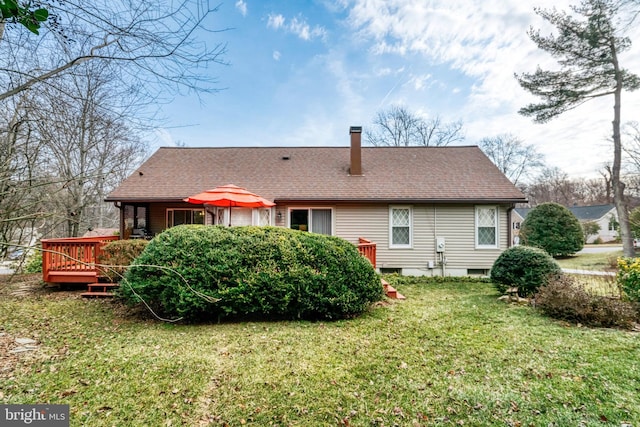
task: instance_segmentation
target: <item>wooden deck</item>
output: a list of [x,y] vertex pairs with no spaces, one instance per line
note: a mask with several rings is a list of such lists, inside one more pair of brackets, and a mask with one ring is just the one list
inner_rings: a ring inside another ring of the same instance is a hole
[[96,282],[100,272],[96,267],[103,246],[112,241],[118,240],[120,236],[98,236],[96,237],[48,239],[42,240],[43,262],[42,268],[44,281],[50,283],[69,283],[86,284]]

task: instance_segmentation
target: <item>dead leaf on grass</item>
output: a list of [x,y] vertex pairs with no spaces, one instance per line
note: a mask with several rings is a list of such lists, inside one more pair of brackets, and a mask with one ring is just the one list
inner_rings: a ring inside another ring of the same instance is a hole
[[73,389],[68,389],[70,390],[66,390],[60,393],[60,395],[62,398],[67,397],[69,396],[77,393],[77,390]]

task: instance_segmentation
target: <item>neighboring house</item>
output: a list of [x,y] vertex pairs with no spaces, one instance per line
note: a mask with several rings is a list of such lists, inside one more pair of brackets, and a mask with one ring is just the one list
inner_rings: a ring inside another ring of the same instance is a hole
[[157,234],[168,227],[185,223],[228,224],[229,209],[183,203],[185,197],[225,184],[237,185],[276,203],[274,209],[232,209],[231,225],[272,225],[338,236],[357,244],[360,237],[377,243],[377,268],[383,272],[397,272],[407,275],[486,275],[497,257],[511,242],[511,212],[516,203],[526,202],[525,197],[476,146],[426,147],[361,147],[361,127],[351,127],[351,147],[263,147],[241,148],[161,148],[105,199],[116,204],[121,213],[121,236],[133,229],[144,230],[147,235]]
[[[618,217],[615,205],[611,204],[605,205],[581,206],[574,206],[568,208],[576,217],[581,223],[592,221],[596,223],[601,227],[597,235],[590,235],[586,243],[592,243],[599,239],[603,242],[608,242],[617,239],[618,235]],[[518,236],[520,225],[524,220],[532,208],[516,208],[513,213],[512,218],[512,223],[513,235]]]

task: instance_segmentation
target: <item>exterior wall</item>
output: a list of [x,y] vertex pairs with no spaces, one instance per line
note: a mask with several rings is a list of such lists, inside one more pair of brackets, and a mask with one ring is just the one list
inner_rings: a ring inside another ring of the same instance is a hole
[[[389,204],[345,205],[305,205],[277,205],[273,221],[276,226],[288,227],[288,213],[290,208],[316,207],[333,208],[333,233],[357,245],[360,236],[377,244],[377,268],[382,269],[401,269],[403,275],[467,275],[470,269],[488,272],[499,254],[508,247],[508,232],[511,225],[507,219],[507,206],[499,207],[498,233],[499,249],[475,249],[475,205],[464,205],[402,204],[402,206],[411,206],[413,215],[412,228],[413,246],[407,249],[390,248],[389,235]],[[165,228],[167,208],[188,208],[194,205],[174,203],[172,204],[151,204],[149,211],[150,230],[156,234]],[[444,238],[446,243],[444,270],[436,250],[436,237]],[[207,213],[204,221],[211,223]]]
[[468,269],[489,271],[495,260],[508,245],[508,228],[512,225],[508,222],[506,206],[499,209],[498,231],[499,249],[475,249],[475,205],[412,205],[413,217],[413,247],[408,249],[389,248],[389,204],[380,205],[364,206],[352,205],[335,207],[335,235],[357,244],[358,238],[362,237],[377,243],[377,266],[381,269],[401,269],[404,275],[443,275],[443,269],[436,251],[436,237],[443,237],[446,242],[444,275],[468,275]]
[[[166,209],[171,208],[196,209],[200,207],[196,205],[185,203],[151,203],[149,207],[149,229],[152,234],[157,234],[163,231],[166,227]],[[209,214],[205,212],[205,221],[207,224],[211,224],[211,219]]]

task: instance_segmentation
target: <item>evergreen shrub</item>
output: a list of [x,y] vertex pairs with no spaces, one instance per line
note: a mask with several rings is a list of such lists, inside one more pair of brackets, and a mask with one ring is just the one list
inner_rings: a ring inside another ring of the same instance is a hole
[[504,251],[496,260],[491,269],[490,277],[498,291],[504,294],[509,287],[518,287],[518,292],[519,296],[524,297],[530,296],[534,294],[540,286],[544,285],[550,276],[561,274],[561,269],[555,260],[542,249],[525,246],[514,246]]
[[584,246],[585,239],[582,226],[574,214],[565,207],[556,203],[543,203],[532,209],[527,216],[521,225],[520,236],[524,245],[536,247],[543,249],[553,257],[560,257],[572,255],[581,250]]
[[335,319],[355,316],[367,310],[372,303],[381,299],[383,295],[380,279],[369,261],[360,254],[354,245],[341,238],[276,227],[233,227],[189,225],[171,228],[156,236],[126,274],[128,285],[120,287],[119,294],[134,304],[142,299],[164,316],[179,317],[189,321],[209,321],[232,317],[318,319]]

